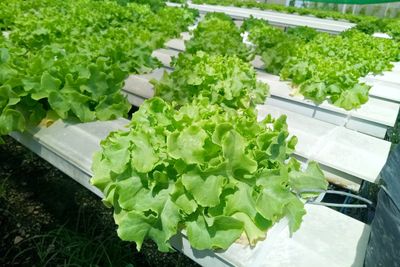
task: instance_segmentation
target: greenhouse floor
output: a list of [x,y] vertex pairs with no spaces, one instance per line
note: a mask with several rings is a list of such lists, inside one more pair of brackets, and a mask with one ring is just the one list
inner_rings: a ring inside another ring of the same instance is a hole
[[0,266],[114,266],[118,267],[139,266],[199,266],[181,253],[160,253],[152,242],[148,242],[143,245],[141,252],[137,252],[133,243],[123,242],[117,236],[112,216],[112,211],[104,206],[98,197],[19,144],[11,138],[6,138],[6,144],[0,147],[0,256]]

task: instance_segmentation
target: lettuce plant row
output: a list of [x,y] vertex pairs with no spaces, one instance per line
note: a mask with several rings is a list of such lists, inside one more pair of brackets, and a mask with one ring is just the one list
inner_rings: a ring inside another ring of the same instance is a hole
[[153,50],[162,46],[166,39],[176,36],[189,25],[193,23],[196,14],[186,9],[161,7],[157,11],[153,11],[150,6],[130,3],[123,6],[114,1],[78,0],[74,1],[48,0],[29,1],[11,0],[0,3],[0,23],[2,30],[7,33],[0,35],[0,136],[16,130],[23,131],[27,125],[36,125],[44,118],[63,118],[74,117],[83,122],[99,119],[104,120],[125,116],[131,107],[120,91],[129,73],[139,73],[151,70],[159,65],[158,61],[150,56]]
[[[398,31],[400,24],[400,19],[384,18],[380,18],[373,16],[364,15],[358,14],[342,13],[335,11],[307,8],[302,8],[291,6],[286,6],[277,4],[265,3],[254,0],[192,0],[193,3],[200,4],[222,5],[227,6],[233,6],[249,8],[255,8],[263,10],[271,10],[284,13],[302,15],[308,15],[323,18],[337,20],[346,20],[357,24],[356,28],[368,34],[372,34],[376,32],[385,32],[397,39],[400,38],[400,31]],[[392,29],[396,27],[396,31]]]
[[359,78],[371,73],[378,74],[393,67],[391,62],[400,61],[400,44],[394,40],[372,37],[355,29],[346,31],[336,36],[325,33],[318,33],[314,30],[303,27],[291,29],[286,33],[269,25],[264,21],[249,19],[242,27],[250,32],[249,38],[256,46],[256,50],[262,57],[267,71],[280,75],[283,80],[290,80],[302,95],[318,103],[328,100],[336,106],[349,110],[359,107],[367,101],[370,87],[363,83],[359,83]]
[[339,107],[349,110],[357,108],[368,101],[368,94],[370,87],[363,83],[359,83],[359,78],[371,73],[378,74],[393,67],[391,62],[400,61],[400,44],[394,40],[373,37],[356,29],[352,29],[335,36],[319,32],[307,27],[298,27],[289,29],[285,32],[270,25],[265,21],[252,18],[245,20],[241,28],[241,32],[247,31],[253,46],[244,47],[240,32],[229,16],[219,13],[208,13],[204,20],[200,22],[198,27],[193,33],[193,38],[186,42],[186,51],[191,54],[200,51],[218,55],[235,55],[246,61],[253,59],[255,54],[261,55],[266,71],[276,75],[280,75],[283,80],[290,80],[299,93],[318,104],[326,100]]

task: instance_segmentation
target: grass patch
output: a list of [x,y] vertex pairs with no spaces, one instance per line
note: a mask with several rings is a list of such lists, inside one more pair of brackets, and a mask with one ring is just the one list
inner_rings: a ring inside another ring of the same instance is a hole
[[139,253],[133,243],[121,241],[116,234],[116,228],[112,216],[112,210],[105,207],[99,198],[40,158],[29,151],[7,136],[5,145],[0,145],[0,266],[96,266],[114,266],[118,267],[145,266],[196,266],[198,265],[180,253],[160,253],[152,242],[146,242]]

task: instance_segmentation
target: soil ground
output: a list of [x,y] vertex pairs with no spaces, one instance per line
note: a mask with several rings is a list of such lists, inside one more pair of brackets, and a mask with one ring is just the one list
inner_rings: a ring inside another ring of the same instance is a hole
[[105,207],[99,198],[9,137],[6,137],[6,145],[0,145],[0,266],[107,266],[125,267],[138,266],[198,266],[181,253],[160,253],[152,242],[146,242],[139,253],[133,244],[121,241],[117,236],[116,229],[112,216],[112,210]]

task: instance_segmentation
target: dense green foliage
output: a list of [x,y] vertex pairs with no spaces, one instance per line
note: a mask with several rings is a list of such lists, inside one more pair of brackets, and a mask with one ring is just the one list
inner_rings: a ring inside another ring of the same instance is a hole
[[115,0],[118,4],[126,6],[128,3],[135,3],[144,5],[144,4],[149,6],[153,11],[157,11],[160,9],[166,7],[165,0]]
[[293,56],[299,48],[307,42],[313,39],[318,33],[313,29],[306,27],[302,27],[292,28],[285,32],[268,24],[263,20],[251,18],[246,20],[242,26],[242,31],[248,31],[249,33],[248,39],[255,45],[256,53],[262,56],[264,62],[266,71],[277,75],[281,70],[289,58]]
[[240,31],[233,22],[233,20],[228,16],[221,13],[208,13],[203,21],[201,21],[193,32],[193,37],[185,43],[187,53],[195,53],[198,51],[203,51],[210,54],[217,55],[223,55],[234,56],[247,61],[252,58],[252,54],[243,43]]
[[102,150],[94,156],[92,183],[105,193],[105,203],[114,207],[114,217],[118,227],[118,234],[124,240],[135,241],[139,250],[144,239],[153,239],[161,251],[172,250],[168,239],[184,229],[191,245],[197,249],[226,249],[244,233],[251,245],[265,238],[266,230],[283,217],[288,217],[290,232],[297,230],[305,213],[302,202],[295,193],[304,189],[326,189],[327,183],[317,164],[312,161],[305,171],[301,171],[299,162],[289,156],[294,149],[297,139],[289,136],[284,116],[274,120],[269,116],[259,123],[254,108],[240,111],[208,103],[208,98],[198,98],[191,103],[178,107],[168,104],[159,98],[153,98],[145,101],[137,112],[133,115],[129,130],[111,133],[108,138],[101,143]]
[[318,33],[308,28],[297,28],[286,33],[261,21],[256,22],[252,18],[249,23],[245,24],[245,29],[250,30],[249,38],[256,46],[257,53],[261,54],[267,71],[280,75],[283,80],[291,80],[294,85],[299,87],[299,92],[308,98],[318,103],[328,100],[335,105],[347,110],[358,108],[368,100],[368,92],[370,87],[357,80],[369,73],[379,73],[392,68],[391,62],[400,60],[400,46],[396,41],[380,38],[375,38],[356,30],[350,30],[336,36],[323,33]]
[[400,20],[395,20],[397,21],[393,21],[387,24],[387,31],[396,41],[400,41]]
[[[251,18],[245,21],[240,31],[249,31],[248,39],[255,45],[246,49],[240,41],[240,35],[231,19],[223,14],[210,14],[205,20],[199,24],[200,29],[194,34],[194,38],[187,42],[187,53],[193,53],[197,51],[206,51],[213,54],[222,55],[238,54],[242,59],[249,60],[254,51],[262,57],[267,72],[278,75],[285,80],[291,80],[301,94],[317,103],[321,103],[326,100],[339,107],[349,110],[357,108],[368,101],[368,92],[371,87],[359,82],[359,78],[364,76],[371,72],[376,73],[391,69],[391,62],[400,60],[400,47],[398,43],[392,40],[371,37],[370,35],[354,30],[347,31],[337,36],[321,33],[307,27],[299,27],[290,29],[286,32],[272,26],[264,21]],[[170,98],[177,95],[178,90],[171,94],[173,90],[168,90]],[[235,37],[236,51],[230,44]],[[166,87],[172,88],[172,81],[166,82],[170,84]],[[190,67],[186,67],[189,74]],[[229,32],[226,36],[223,32]],[[175,80],[181,79],[175,76]]]
[[400,49],[399,45],[391,40],[376,38],[370,36],[353,30],[344,33],[339,36],[333,36],[326,34],[321,34],[312,41],[303,46],[297,53],[295,57],[291,58],[281,72],[282,79],[291,79],[293,83],[300,86],[300,91],[303,95],[312,99],[317,102],[321,102],[327,98],[335,105],[348,110],[358,107],[368,100],[368,94],[369,86],[359,82],[358,79],[370,73],[380,73],[385,70],[390,70],[392,66],[390,62],[400,60]]
[[159,65],[158,61],[150,56],[154,49],[162,46],[167,38],[175,37],[190,24],[194,22],[194,14],[186,9],[172,8],[160,8],[154,13],[148,5],[141,5],[132,3],[122,6],[114,1],[101,1],[81,0],[77,1],[45,0],[31,1],[13,0],[0,3],[0,17],[1,27],[10,32],[8,37],[0,36],[0,136],[16,130],[23,131],[27,124],[37,124],[48,115],[62,118],[75,117],[84,122],[97,119],[104,120],[125,116],[131,106],[119,91],[129,73],[138,73],[150,70]]
[[175,102],[181,105],[190,102],[195,98],[199,96],[204,98],[208,98],[211,104],[220,104],[236,109],[253,107],[257,104],[261,104],[265,102],[266,97],[268,90],[267,85],[256,81],[256,75],[254,70],[249,63],[246,63],[234,56],[209,55],[203,52],[198,52],[195,54],[181,53],[176,61],[173,65],[174,70],[171,74],[166,72],[160,81],[152,81],[155,86],[155,95],[160,97],[169,102]]

